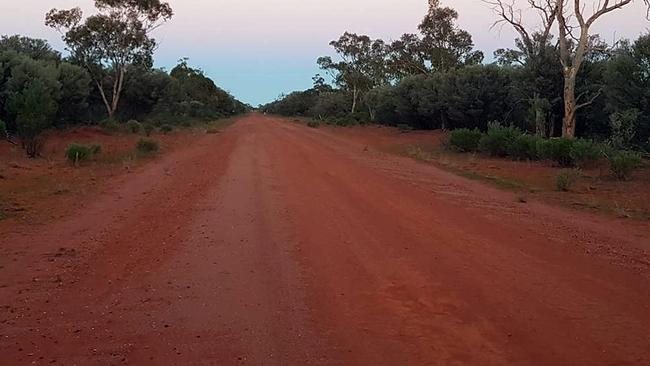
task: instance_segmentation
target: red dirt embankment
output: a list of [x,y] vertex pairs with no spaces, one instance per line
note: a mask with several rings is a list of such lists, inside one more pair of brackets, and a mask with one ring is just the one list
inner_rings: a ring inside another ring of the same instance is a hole
[[23,226],[0,234],[0,350],[3,364],[143,364],[296,365],[300,364],[391,365],[467,364],[472,365],[567,365],[650,364],[650,266],[648,225],[578,213],[537,203],[517,204],[514,195],[461,178],[429,165],[375,151],[332,130],[318,130],[255,114],[243,118],[221,134],[204,136],[191,146],[177,151],[128,176],[109,181],[103,193],[76,214],[41,225]]

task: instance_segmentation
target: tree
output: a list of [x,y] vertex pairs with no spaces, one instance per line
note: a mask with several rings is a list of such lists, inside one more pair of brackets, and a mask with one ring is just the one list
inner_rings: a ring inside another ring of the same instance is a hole
[[88,106],[87,100],[91,90],[91,78],[87,71],[81,67],[67,62],[63,62],[58,65],[59,72],[59,76],[58,80],[61,86],[59,105],[58,111],[56,117],[56,124],[68,124],[82,121],[86,113]]
[[320,67],[332,76],[336,84],[352,93],[352,100],[351,113],[356,113],[358,102],[362,94],[376,86],[387,84],[389,79],[389,75],[386,62],[387,48],[383,40],[373,40],[367,36],[346,32],[337,40],[329,42],[343,61],[334,62],[331,57],[322,57],[317,60]]
[[457,11],[448,7],[440,7],[440,0],[429,0],[429,10],[418,27],[420,34],[403,34],[400,39],[393,42],[389,45],[388,65],[393,78],[399,80],[409,75],[428,74],[447,71],[462,66],[480,64],[484,57],[483,52],[475,51],[471,35],[466,31],[461,29],[455,24],[458,17]]
[[61,59],[61,54],[57,51],[53,50],[47,41],[39,39],[30,38],[17,35],[11,36],[2,36],[0,39],[0,52],[13,51],[20,54],[26,55],[33,59],[39,60],[59,62]]
[[419,30],[422,35],[421,48],[424,58],[428,63],[431,71],[447,71],[460,65],[472,65],[481,63],[484,57],[482,52],[473,50],[474,46],[471,35],[466,31],[459,28],[455,23],[458,18],[458,12],[454,9],[447,7],[440,7],[440,0],[429,0],[429,9],[423,20],[418,27]]
[[37,157],[41,153],[44,143],[43,131],[51,126],[52,120],[58,109],[57,101],[60,93],[59,71],[55,64],[43,61],[34,60],[23,55],[11,69],[11,76],[6,83],[4,93],[7,97],[6,110],[13,117],[15,128],[29,157]]
[[95,6],[99,14],[89,16],[82,22],[83,14],[80,8],[65,10],[52,9],[46,16],[46,25],[56,29],[61,32],[73,60],[87,69],[97,87],[107,111],[109,118],[113,118],[117,110],[124,85],[125,78],[129,68],[134,65],[152,67],[152,55],[157,43],[149,34],[174,15],[168,3],[157,0],[95,0]]
[[[577,77],[586,56],[593,48],[594,43],[590,31],[591,27],[598,19],[611,12],[630,4],[633,0],[606,0],[599,2],[593,13],[589,15],[584,13],[585,9],[581,0],[574,0],[573,5],[567,0],[556,0],[557,10],[556,15],[558,23],[559,37],[559,48],[560,60],[564,77],[564,115],[562,131],[562,137],[574,138],[576,129],[576,113],[579,109],[591,104],[599,93],[584,101],[580,99],[583,95],[576,96],[576,83]],[[580,31],[578,36],[573,34],[574,28]],[[577,26],[569,21],[574,18]],[[646,4],[650,5],[649,0],[643,0]]]
[[[582,93],[576,96],[576,88],[578,75],[588,55],[598,44],[590,32],[593,24],[602,17],[631,3],[634,0],[602,0],[593,5],[593,13],[585,14],[586,4],[581,0],[526,0],[527,7],[537,11],[542,20],[542,29],[540,41],[548,40],[553,25],[557,23],[558,37],[558,53],[564,82],[563,93],[564,109],[562,127],[562,136],[568,138],[575,138],[576,128],[576,115],[579,110],[592,104],[600,94],[600,92],[588,94]],[[522,18],[522,6],[517,6],[517,2],[508,3],[502,0],[487,0],[501,18],[498,22],[503,22],[511,25],[520,34],[525,52],[534,51],[535,41],[530,32],[526,27]],[[650,6],[650,0],[643,1]]]

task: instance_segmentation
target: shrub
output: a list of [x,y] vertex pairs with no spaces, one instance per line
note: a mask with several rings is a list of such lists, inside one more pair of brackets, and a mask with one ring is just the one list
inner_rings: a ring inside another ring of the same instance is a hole
[[136,148],[139,152],[144,153],[150,153],[155,152],[159,150],[159,145],[156,141],[149,139],[142,138],[136,143]]
[[573,143],[573,139],[559,138],[553,138],[551,139],[538,141],[537,145],[539,158],[553,161],[564,167],[568,167],[573,165],[573,161],[571,154]]
[[512,148],[512,144],[521,133],[517,128],[511,127],[504,127],[492,124],[488,129],[487,134],[482,137],[479,143],[479,149],[493,156],[504,157],[508,155]]
[[523,134],[516,137],[510,146],[509,154],[513,159],[522,160],[537,160],[539,157],[537,148],[540,137],[526,134]]
[[68,146],[65,153],[67,159],[70,163],[77,164],[89,160],[93,156],[101,152],[101,145],[92,145],[88,146],[80,144],[73,143]]
[[641,157],[638,153],[625,151],[621,151],[613,154],[608,157],[611,174],[618,180],[629,180],[633,171],[641,166],[642,161]]
[[580,167],[584,167],[596,161],[600,158],[602,153],[601,150],[597,144],[590,140],[582,139],[573,140],[570,152],[570,158],[573,165]]
[[3,139],[7,137],[7,130],[6,125],[4,121],[0,120],[0,139]]
[[537,142],[537,146],[538,154],[541,159],[551,160],[564,167],[576,166],[583,167],[598,160],[602,153],[600,147],[591,140],[579,139],[553,138],[548,140],[541,140]]
[[313,128],[319,128],[320,126],[320,122],[313,120],[312,120],[307,123],[307,125],[308,127]]
[[110,119],[106,119],[101,122],[100,125],[101,128],[106,131],[112,133],[118,132],[120,128],[119,124],[114,120]]
[[577,180],[580,174],[577,170],[566,169],[562,170],[556,178],[556,189],[559,191],[569,191],[574,184]]
[[153,124],[149,123],[145,123],[144,125],[143,123],[143,128],[144,132],[147,137],[151,136],[151,134],[155,131],[155,127]]
[[456,150],[463,152],[470,152],[475,151],[479,148],[479,143],[483,135],[478,129],[471,130],[469,129],[463,128],[461,129],[457,129],[451,132],[449,140],[450,146]]
[[142,130],[142,124],[135,120],[130,120],[125,124],[127,132],[131,133],[136,134],[140,133]]
[[167,134],[173,131],[174,127],[168,124],[165,124],[160,127],[161,132]]
[[610,117],[610,123],[611,135],[609,142],[614,148],[619,149],[629,148],[634,140],[637,130],[637,125],[642,112],[636,109],[629,109],[622,111],[613,113]]

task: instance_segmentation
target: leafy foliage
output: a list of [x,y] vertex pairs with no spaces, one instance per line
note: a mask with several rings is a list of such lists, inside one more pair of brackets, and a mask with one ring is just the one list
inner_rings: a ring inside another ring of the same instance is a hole
[[101,152],[101,145],[91,145],[89,146],[81,144],[73,143],[68,146],[65,153],[66,159],[71,163],[76,165],[86,161],[93,157]]
[[616,179],[621,180],[629,180],[633,171],[641,166],[642,162],[641,156],[638,153],[626,151],[622,151],[612,154],[608,159],[611,173]]
[[150,153],[155,152],[159,150],[159,144],[155,141],[150,139],[142,138],[137,142],[136,147],[137,151],[143,153]]
[[83,20],[83,14],[80,8],[65,10],[52,9],[46,16],[46,25],[62,32],[64,41],[76,62],[86,68],[96,84],[106,108],[109,118],[113,118],[117,110],[127,71],[133,64],[151,68],[153,52],[156,46],[155,40],[150,37],[150,32],[173,16],[172,8],[166,3],[159,0],[95,0],[97,12]]
[[455,149],[461,152],[470,152],[477,151],[483,134],[477,129],[472,130],[464,128],[462,129],[458,129],[451,132],[449,140],[450,145]]
[[572,169],[565,169],[560,172],[556,178],[556,189],[559,191],[563,191],[565,192],[570,190],[577,181],[580,174],[578,170]]
[[131,120],[127,122],[125,126],[128,132],[134,134],[138,134],[142,131],[143,127],[141,123],[135,120]]
[[155,126],[151,123],[145,123],[144,125],[143,123],[143,128],[145,135],[146,136],[148,137],[152,135],[155,130]]
[[513,143],[522,134],[519,130],[513,127],[504,127],[497,124],[494,124],[489,127],[487,133],[480,139],[479,146],[480,150],[489,154],[492,156],[503,157],[507,156],[512,150]]
[[58,106],[57,102],[60,91],[60,85],[58,81],[58,70],[55,65],[42,61],[38,61],[21,56],[16,65],[11,68],[11,76],[4,87],[7,98],[5,107],[14,122],[14,127],[29,157],[35,157],[40,155],[45,142],[43,132],[52,125],[52,120],[56,113]]

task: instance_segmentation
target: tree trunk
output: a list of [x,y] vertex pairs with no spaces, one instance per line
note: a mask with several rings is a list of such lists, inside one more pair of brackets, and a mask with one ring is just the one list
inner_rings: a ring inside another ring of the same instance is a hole
[[576,129],[576,103],[575,90],[576,78],[574,72],[569,72],[569,75],[565,75],[564,98],[564,114],[562,130],[562,137],[567,138],[574,138]]
[[353,102],[351,112],[353,115],[356,111],[357,100],[358,94],[358,90],[356,86],[356,84],[353,88]]
[[96,81],[96,85],[99,91],[107,111],[108,117],[111,121],[113,119],[116,113],[118,106],[121,94],[123,87],[125,75],[125,68],[121,66],[116,73],[112,91],[111,101],[109,102],[103,87],[103,81]]
[[368,106],[370,121],[374,123],[376,118],[376,112],[372,107]]

